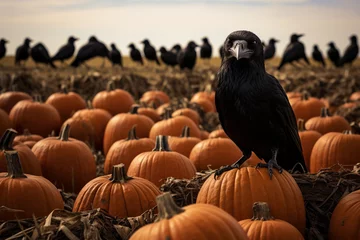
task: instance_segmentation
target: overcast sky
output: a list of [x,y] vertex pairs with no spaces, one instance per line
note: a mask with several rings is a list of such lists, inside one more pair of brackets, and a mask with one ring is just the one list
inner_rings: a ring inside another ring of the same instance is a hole
[[228,34],[233,31],[243,29],[252,31],[267,42],[271,36],[281,40],[278,46],[278,54],[282,52],[289,40],[290,34],[296,32],[305,34],[302,40],[306,45],[306,49],[309,54],[313,44],[317,43],[324,53],[327,48],[326,44],[331,40],[335,41],[342,53],[349,42],[349,36],[354,33],[360,36],[360,0],[254,0],[250,1],[242,0],[150,0],[146,1],[130,0],[0,0],[0,36],[9,40],[8,49],[8,54],[14,54],[16,47],[22,44],[24,37],[28,36],[34,40],[33,44],[41,41],[46,45],[51,54],[55,53],[59,47],[65,43],[69,35],[73,35],[82,39],[76,43],[77,48],[87,42],[90,35],[95,35],[101,40],[108,45],[113,42],[118,46],[124,55],[128,55],[127,45],[132,42],[142,49],[140,43],[146,36],[155,47],[165,46],[170,48],[175,42],[185,46],[190,39],[200,43],[202,37],[207,36],[215,48],[216,55],[218,55],[218,48],[223,42]]

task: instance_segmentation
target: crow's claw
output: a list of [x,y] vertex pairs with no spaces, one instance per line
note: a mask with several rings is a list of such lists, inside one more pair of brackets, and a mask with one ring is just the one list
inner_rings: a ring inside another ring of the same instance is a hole
[[268,170],[268,174],[269,172],[270,179],[272,179],[273,171],[273,169],[277,169],[280,174],[283,172],[283,169],[278,165],[276,161],[272,160],[269,160],[269,162],[265,164],[263,163],[258,163],[256,166],[256,168],[267,168]]
[[240,168],[239,167],[238,165],[225,165],[227,166],[223,166],[216,170],[214,174],[214,179],[216,179],[216,177],[221,175],[223,173],[236,168]]

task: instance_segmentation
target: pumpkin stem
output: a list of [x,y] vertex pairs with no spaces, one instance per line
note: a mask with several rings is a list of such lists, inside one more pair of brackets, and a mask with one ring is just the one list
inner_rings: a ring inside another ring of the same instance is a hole
[[255,202],[253,205],[253,214],[252,221],[257,220],[265,221],[275,219],[271,216],[269,207],[267,202]]
[[41,103],[42,102],[42,98],[41,95],[37,94],[35,96],[34,94],[33,100],[36,102]]
[[0,149],[4,151],[9,150],[13,150],[13,143],[15,136],[16,138],[17,132],[13,129],[7,129],[4,133],[0,139]]
[[350,130],[345,130],[344,129],[343,134],[347,135],[351,135],[354,133]]
[[69,140],[70,130],[70,124],[66,124],[62,130],[60,134],[58,139],[62,141],[67,141]]
[[90,109],[94,109],[92,104],[91,100],[87,100],[87,108]]
[[186,138],[190,137],[190,128],[188,126],[184,126],[183,130],[182,131],[182,135],[181,133],[180,137]]
[[140,101],[139,103],[141,107],[147,108],[147,103],[143,101]]
[[130,111],[130,114],[138,114],[138,109],[141,107],[138,105],[133,105]]
[[329,109],[325,107],[321,108],[320,118],[321,117],[322,118],[329,117],[330,116],[329,111]]
[[301,97],[301,100],[305,101],[303,100],[308,100],[309,98],[309,93],[308,92],[304,92]]
[[209,94],[211,94],[212,90],[212,85],[211,84],[207,84],[205,87],[204,93],[205,92]]
[[136,134],[136,125],[133,125],[131,129],[130,129],[128,133],[128,137],[127,140],[137,140],[138,138]]
[[164,119],[167,120],[171,118],[172,118],[172,109],[170,108],[166,108],[165,111],[164,115]]
[[6,177],[15,178],[27,178],[27,177],[23,172],[19,156],[17,151],[5,151],[5,155],[7,163],[7,167],[8,173]]
[[61,93],[68,94],[68,90],[66,84],[62,84],[61,86],[61,90],[63,92]]
[[298,131],[302,132],[306,130],[305,127],[305,123],[303,119],[298,119]]
[[158,135],[160,136],[156,136],[155,148],[151,151],[171,151],[171,150],[168,143],[168,136]]
[[109,81],[107,84],[107,88],[106,89],[108,92],[111,91],[115,90],[115,85],[114,81]]
[[113,166],[112,170],[112,174],[109,180],[114,183],[125,183],[130,180],[134,178],[127,176],[125,168],[125,166],[122,162],[121,164],[115,165]]
[[169,191],[165,193],[160,195],[156,197],[156,201],[158,210],[158,216],[156,220],[155,221],[157,222],[166,219],[170,219],[175,216],[185,211],[185,210],[177,206],[172,197]]

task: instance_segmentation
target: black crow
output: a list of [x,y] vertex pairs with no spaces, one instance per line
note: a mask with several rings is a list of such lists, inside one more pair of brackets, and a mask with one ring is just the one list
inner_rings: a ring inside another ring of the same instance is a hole
[[210,59],[212,56],[212,47],[210,43],[209,42],[208,38],[205,37],[202,39],[203,43],[201,46],[200,51],[200,58],[205,59]]
[[0,42],[0,58],[1,60],[4,56],[5,58],[6,52],[6,48],[5,44],[9,42],[5,39],[1,39]]
[[279,41],[273,38],[272,37],[269,41],[269,43],[266,47],[265,45],[264,52],[264,59],[267,60],[273,58],[275,56],[276,50],[275,43],[276,43]]
[[151,45],[148,39],[146,39],[141,42],[142,43],[144,44],[144,48],[143,51],[145,56],[147,60],[152,61],[156,61],[157,65],[160,65],[160,63],[157,57],[155,48]]
[[298,61],[302,59],[308,64],[310,64],[305,53],[305,48],[304,44],[299,41],[299,38],[303,36],[303,34],[292,34],[291,36],[291,40],[290,44],[286,47],[282,60],[279,66],[278,65],[278,70],[280,70],[285,64],[289,63],[293,63],[294,61]]
[[115,43],[111,44],[111,51],[109,53],[109,58],[113,65],[113,66],[116,65],[120,65],[121,67],[123,66],[122,63],[122,56],[119,50],[117,49],[115,44],[113,44]]
[[30,52],[30,43],[32,40],[28,38],[27,37],[24,41],[23,45],[19,46],[16,50],[15,59],[15,64],[17,65],[21,63],[21,61],[26,61],[28,59]]
[[346,49],[344,54],[341,58],[339,64],[341,66],[346,65],[344,64],[349,64],[351,65],[352,63],[357,57],[359,53],[359,49],[357,41],[357,36],[353,35],[350,38],[351,43],[350,44]]
[[60,60],[63,64],[64,60],[66,60],[72,57],[75,51],[75,46],[74,44],[78,39],[72,36],[68,38],[68,40],[67,44],[63,45],[53,57],[52,56],[52,61],[55,61]]
[[46,48],[42,43],[39,43],[37,44],[31,48],[30,53],[30,54],[32,58],[36,64],[39,63],[49,64],[52,68],[56,68],[56,67],[53,63],[47,49]]
[[333,65],[337,67],[339,66],[340,56],[339,52],[334,43],[335,42],[331,42],[328,44],[329,48],[327,52],[328,57],[333,64]]
[[166,65],[171,66],[176,66],[178,64],[177,59],[177,55],[174,53],[165,49],[165,47],[161,47],[160,50],[161,55],[160,56],[161,59]]
[[135,46],[132,42],[128,47],[130,48],[130,55],[131,59],[135,62],[138,62],[142,64],[140,65],[143,65],[143,61],[142,56],[140,52]]
[[320,62],[325,68],[326,64],[324,60],[323,56],[320,50],[319,50],[317,45],[314,45],[313,48],[312,57],[315,61]]
[[105,45],[105,44],[97,40],[98,39],[94,36],[90,36],[88,43],[81,47],[79,50],[75,59],[71,64],[71,66],[75,67],[79,67],[78,66],[86,61],[95,57],[103,57],[104,59],[102,66],[104,66],[105,62],[105,58],[108,58],[109,54],[109,51]]
[[222,44],[219,49],[219,54],[221,58],[222,59],[224,55],[223,50],[224,50],[224,46]]
[[180,45],[179,44],[175,44],[171,49],[170,51],[176,54],[177,56],[178,54],[182,49]]
[[216,91],[215,99],[220,121],[223,128],[227,135],[233,140],[243,153],[243,155],[238,161],[231,165],[222,167],[216,171],[215,177],[231,169],[238,168],[250,157],[253,151],[260,158],[266,161],[268,164],[258,164],[257,167],[267,167],[271,178],[273,172],[272,168],[278,169],[280,173],[283,168],[287,170],[302,170],[298,163],[306,170],[300,139],[298,133],[295,116],[284,90],[277,79],[266,72],[264,63],[263,48],[260,40],[254,33],[247,31],[237,31],[230,34],[226,39],[224,46],[224,57],[218,75],[218,85]]
[[197,54],[195,50],[195,49],[198,45],[195,42],[191,41],[190,41],[187,46],[186,48],[179,52],[178,57],[177,55],[177,60],[181,69],[185,69],[186,68],[192,70],[194,67],[196,63]]

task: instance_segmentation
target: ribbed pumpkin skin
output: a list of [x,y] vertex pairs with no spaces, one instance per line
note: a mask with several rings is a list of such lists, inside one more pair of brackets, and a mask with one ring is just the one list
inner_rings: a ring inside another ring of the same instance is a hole
[[0,137],[5,131],[5,130],[12,127],[12,124],[8,115],[4,110],[0,109]]
[[203,185],[198,195],[197,203],[202,203],[211,204],[221,208],[230,214],[238,220],[250,219],[253,215],[252,206],[254,202],[267,202],[274,217],[288,222],[297,228],[303,235],[305,228],[305,210],[303,196],[297,184],[290,174],[285,171],[281,174],[274,170],[274,174],[271,181],[267,169],[263,168],[257,169],[253,167],[241,167],[243,168],[233,170],[223,173],[220,177],[215,180],[213,176],[210,176]]
[[[316,142],[314,146],[311,154],[310,163],[310,173],[316,173],[321,169],[330,167],[338,163],[351,170],[355,164],[359,162],[360,156],[360,135],[351,134],[351,135],[340,133],[331,132],[324,135]],[[332,170],[336,171],[339,167],[336,167]]]
[[322,134],[325,134],[331,132],[342,132],[346,130],[351,130],[350,124],[348,123],[346,119],[340,116],[330,116],[326,117],[315,117],[308,120],[305,124],[306,129],[316,131]]
[[185,116],[193,120],[196,125],[199,125],[200,121],[200,117],[198,113],[194,110],[189,108],[182,108],[177,110],[172,113],[172,117],[181,116]]
[[229,138],[223,129],[217,129],[219,130],[215,130],[210,133],[208,138]]
[[303,153],[304,158],[306,166],[309,170],[310,167],[310,159],[312,150],[314,146],[318,139],[322,136],[319,132],[315,131],[305,130],[307,131],[299,131],[299,135],[302,147]]
[[153,122],[157,122],[161,120],[160,116],[155,109],[152,108],[142,107],[138,109],[138,114],[146,116],[153,120]]
[[102,91],[98,93],[97,93],[92,102],[94,108],[98,108],[106,110],[113,115],[119,114],[120,113],[124,113],[129,111],[134,103],[134,100],[130,93],[126,91],[119,89],[114,89],[116,90],[108,91]]
[[185,240],[217,240],[221,239],[232,240],[248,240],[246,233],[230,215],[220,209],[210,205],[204,204],[193,204],[183,208],[185,211],[167,220],[163,220],[143,227],[134,233],[130,240],[158,239]]
[[90,120],[87,118],[79,117],[79,116],[74,118],[70,118],[65,121],[62,126],[62,130],[69,123],[71,127],[70,136],[71,137],[84,142],[90,145],[91,146],[93,146],[95,138],[96,138],[95,134],[95,130]]
[[26,100],[32,100],[32,97],[26,93],[22,92],[12,91],[11,92],[7,92],[0,94],[0,109],[2,109],[9,114],[11,110],[19,101]]
[[27,135],[17,135],[14,139],[15,142],[21,142],[23,143],[29,141],[33,141],[37,142],[43,139],[43,137],[39,135],[33,134],[29,134]]
[[305,122],[311,118],[314,117],[318,116],[321,110],[326,105],[319,99],[310,97],[308,100],[304,100],[295,98],[290,99],[290,102],[296,117],[296,119],[304,119]]
[[353,192],[342,198],[338,204],[333,212],[330,223],[329,230],[329,240],[351,240],[360,239],[360,190],[356,190],[358,191]]
[[145,103],[149,104],[153,103],[158,104],[168,103],[170,100],[169,96],[164,92],[162,91],[153,90],[155,91],[148,91],[143,94],[140,100],[141,102],[145,102]]
[[171,150],[179,153],[189,158],[191,152],[195,145],[202,141],[198,138],[190,137],[175,137],[173,136],[168,138],[169,145]]
[[200,134],[200,138],[201,140],[205,140],[209,138],[209,132],[205,131],[206,130],[201,130]]

